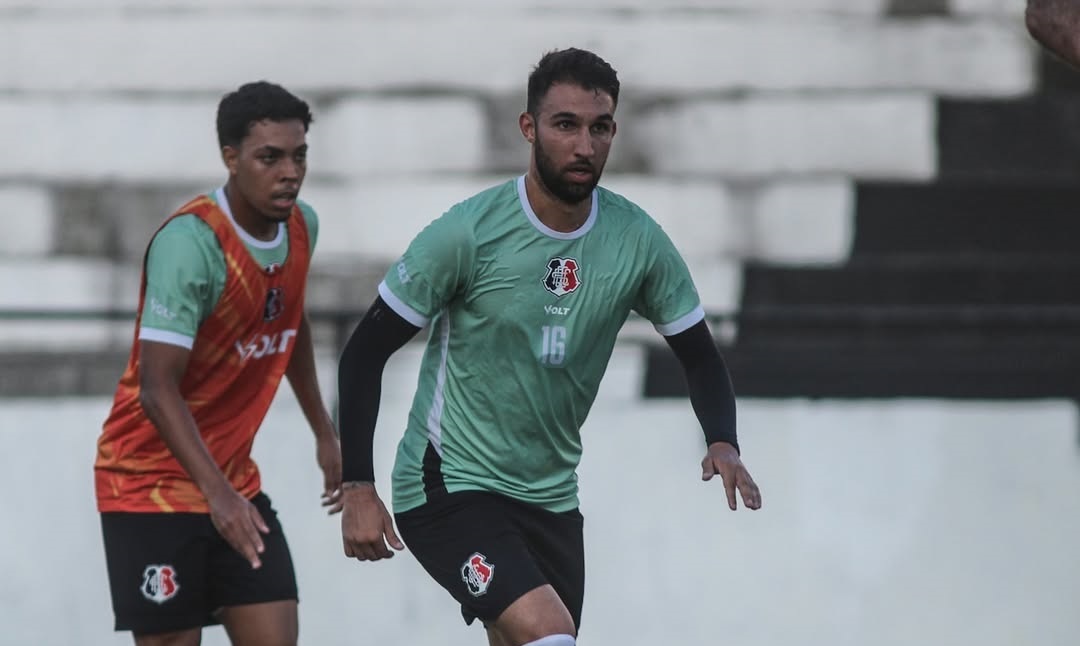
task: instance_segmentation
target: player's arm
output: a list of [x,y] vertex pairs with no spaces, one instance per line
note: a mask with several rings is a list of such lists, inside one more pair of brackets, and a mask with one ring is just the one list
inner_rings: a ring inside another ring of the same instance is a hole
[[1025,19],[1027,28],[1032,37],[1049,50],[1074,66],[1080,67],[1080,0],[1028,0],[1026,10]]
[[390,356],[408,342],[421,328],[409,322],[393,310],[380,296],[376,298],[350,337],[342,353],[339,364],[339,420],[343,466],[344,513],[342,518],[344,549],[347,556],[365,560],[379,560],[393,555],[384,542],[384,536],[396,550],[405,547],[395,534],[390,516],[374,488],[373,441],[380,403],[383,371]]
[[186,347],[141,339],[139,348],[140,384],[140,404],[168,448],[208,500],[212,522],[224,538],[256,568],[262,565],[258,555],[265,549],[259,532],[266,533],[269,529],[255,507],[235,490],[217,465],[202,439],[195,421],[181,394],[180,385],[188,363],[190,352]]
[[168,448],[207,499],[213,524],[227,541],[255,567],[259,567],[259,553],[264,548],[259,532],[269,530],[254,505],[238,493],[221,471],[205,444],[180,388],[199,327],[213,309],[223,288],[224,260],[213,231],[194,215],[185,215],[170,221],[152,238],[145,261],[146,290],[139,328],[139,352],[140,400],[142,407]]
[[683,367],[688,386],[690,401],[703,430],[709,450],[702,462],[702,479],[707,480],[718,474],[722,476],[730,509],[736,509],[736,489],[742,496],[745,507],[759,509],[761,502],[760,491],[740,459],[736,430],[736,411],[734,390],[724,361],[717,348],[706,322],[702,320],[684,331],[664,337]]
[[707,444],[724,443],[739,453],[736,429],[736,407],[733,387],[724,361],[714,342],[706,322],[702,320],[684,331],[674,335],[664,337],[682,365],[688,385],[690,401],[702,427]]
[[312,337],[309,320],[305,311],[302,317],[294,342],[293,352],[286,370],[286,376],[316,439],[316,458],[324,477],[323,506],[329,507],[329,514],[341,511],[341,461],[340,448],[332,419],[323,402],[317,378]]

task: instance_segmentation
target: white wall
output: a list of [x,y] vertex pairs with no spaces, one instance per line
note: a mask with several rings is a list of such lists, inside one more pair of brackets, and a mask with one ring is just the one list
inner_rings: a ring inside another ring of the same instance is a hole
[[[715,643],[745,646],[1073,646],[1080,635],[1075,603],[1080,588],[1080,459],[1077,412],[1071,403],[1050,401],[1015,404],[902,401],[859,403],[743,400],[739,410],[744,457],[763,490],[765,505],[760,512],[727,512],[720,485],[699,482],[700,439],[689,406],[683,401],[645,403],[636,398],[642,358],[633,347],[620,346],[584,434],[585,457],[580,470],[587,547],[587,590],[581,644],[588,646]],[[8,457],[0,474],[0,519],[0,622],[3,644],[102,645],[131,643],[113,632],[91,476],[94,443],[107,400],[0,401],[0,453]],[[255,447],[267,489],[280,513],[296,560],[301,594],[301,643],[460,646],[484,643],[478,628],[466,629],[452,600],[423,573],[408,553],[378,564],[350,562],[342,556],[338,520],[323,515],[310,435],[290,394],[280,396]],[[378,476],[384,484],[415,380],[417,352],[410,347],[390,363],[376,450]],[[207,631],[206,645],[227,644],[220,628]]]

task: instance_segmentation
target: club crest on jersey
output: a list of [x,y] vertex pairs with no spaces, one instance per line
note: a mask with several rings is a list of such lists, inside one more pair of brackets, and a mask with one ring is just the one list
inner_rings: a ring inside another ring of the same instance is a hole
[[284,309],[283,298],[283,289],[279,287],[268,289],[264,311],[264,321],[271,321],[279,317],[282,313]]
[[574,258],[561,258],[557,257],[551,259],[547,264],[547,272],[543,280],[543,284],[547,290],[559,297],[576,290],[581,284],[578,274],[579,265]]
[[176,570],[170,565],[149,565],[145,568],[141,588],[141,592],[148,600],[161,604],[174,597],[177,593],[180,587],[176,580]]
[[461,569],[462,580],[466,583],[469,592],[474,596],[478,597],[486,593],[494,574],[494,565],[489,562],[483,554],[478,552],[473,554],[466,560]]

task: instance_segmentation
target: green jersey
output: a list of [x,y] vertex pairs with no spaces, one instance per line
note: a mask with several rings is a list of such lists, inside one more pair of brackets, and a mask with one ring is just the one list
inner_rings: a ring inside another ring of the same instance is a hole
[[620,330],[632,310],[650,320],[662,335],[675,335],[705,318],[687,267],[667,235],[643,210],[619,195],[598,187],[593,193],[591,213],[580,229],[567,233],[553,231],[538,220],[526,197],[524,176],[460,202],[424,229],[388,272],[378,291],[392,309],[415,326],[432,325],[405,433],[399,444],[393,472],[393,504],[396,512],[422,505],[431,489],[492,491],[558,512],[578,506],[576,469],[581,457],[580,429],[594,400]]
[[[141,318],[140,339],[177,345],[191,349],[199,326],[213,310],[224,288],[227,275],[224,256],[216,236],[210,227],[196,215],[182,215],[167,223],[154,237],[149,247],[146,260],[146,295]],[[257,240],[236,224],[223,190],[219,189],[210,196],[229,217],[248,250],[260,266],[283,265],[288,253],[287,223],[279,225],[278,233],[272,241]],[[304,202],[297,201],[307,225],[312,253],[318,234],[318,219],[314,210]]]

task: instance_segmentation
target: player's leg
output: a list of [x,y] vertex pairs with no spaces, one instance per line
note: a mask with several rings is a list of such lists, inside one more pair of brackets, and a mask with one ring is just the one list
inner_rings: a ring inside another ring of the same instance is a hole
[[493,626],[485,626],[487,634],[489,646],[511,646]]
[[577,642],[575,637],[565,634],[558,635],[551,635],[525,644],[522,646],[575,646]]
[[[525,646],[576,646],[576,640],[573,636],[565,634],[563,635],[553,635],[525,644]],[[489,628],[488,632],[489,646],[514,646],[513,642],[503,637],[498,631],[493,628]]]
[[[525,610],[542,611],[540,619],[533,617],[521,626],[513,621],[510,634],[499,630],[492,639],[504,638],[518,641],[500,646],[516,646],[546,635],[552,630],[574,632],[571,617],[545,579],[511,517],[516,511],[506,504],[504,497],[484,492],[471,492],[429,494],[429,501],[417,508],[396,515],[399,532],[412,553],[429,574],[461,604],[463,617],[470,624],[479,617],[489,629],[519,599],[526,597],[521,607]],[[546,588],[547,592],[532,592]]]
[[233,646],[293,646],[297,643],[298,633],[297,602],[292,600],[224,607],[218,615],[225,627]]
[[583,518],[578,510],[557,513],[514,501],[507,501],[514,509],[512,516],[538,567],[549,584],[528,592],[509,607],[494,623],[495,631],[507,646],[526,644],[530,646],[569,646],[573,644],[580,625],[584,591],[584,559]]
[[135,632],[134,639],[136,646],[199,646],[201,643],[201,628],[160,634],[148,634],[142,635]]
[[517,599],[498,617],[489,630],[489,642],[493,633],[497,634],[499,646],[515,646],[539,644],[546,646],[573,646],[576,630],[569,611],[551,585],[543,585],[528,592]]
[[271,530],[263,535],[264,551],[260,556],[262,564],[259,569],[252,569],[249,563],[215,532],[209,551],[209,596],[217,610],[214,617],[224,625],[233,646],[294,646],[298,639],[297,586],[291,554],[280,523],[268,497],[261,493],[251,500]]
[[141,646],[192,646],[200,643],[202,626],[216,623],[210,615],[205,581],[206,563],[205,537],[212,525],[205,514],[105,512],[101,514],[103,539],[116,631],[132,631],[135,643]]

